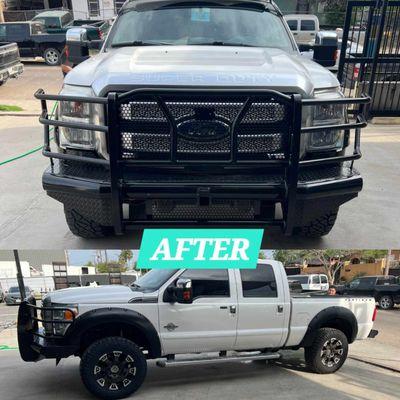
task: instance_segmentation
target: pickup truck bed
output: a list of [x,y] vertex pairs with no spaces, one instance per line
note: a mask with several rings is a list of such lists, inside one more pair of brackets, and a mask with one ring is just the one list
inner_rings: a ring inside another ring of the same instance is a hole
[[20,63],[20,58],[17,43],[0,42],[0,85],[4,84],[9,78],[15,78],[20,75],[23,71],[23,66],[21,62]]

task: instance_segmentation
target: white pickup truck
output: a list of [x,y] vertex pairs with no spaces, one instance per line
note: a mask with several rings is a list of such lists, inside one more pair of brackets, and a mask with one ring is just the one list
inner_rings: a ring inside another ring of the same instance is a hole
[[[372,328],[376,313],[374,298],[302,294],[297,296],[291,295],[285,270],[279,261],[259,261],[256,269],[180,270],[155,269],[150,271],[130,286],[106,286],[64,289],[52,293],[44,298],[42,307],[37,307],[33,298],[21,303],[18,320],[18,335],[21,357],[26,361],[37,361],[43,358],[55,358],[58,362],[61,358],[73,355],[81,357],[81,377],[87,389],[93,394],[104,399],[114,399],[126,397],[138,389],[145,379],[148,359],[157,359],[157,365],[163,367],[202,363],[276,359],[280,357],[279,350],[304,348],[307,366],[315,373],[332,373],[339,369],[346,360],[349,342],[376,336],[377,332]],[[39,321],[44,327],[39,329]]]

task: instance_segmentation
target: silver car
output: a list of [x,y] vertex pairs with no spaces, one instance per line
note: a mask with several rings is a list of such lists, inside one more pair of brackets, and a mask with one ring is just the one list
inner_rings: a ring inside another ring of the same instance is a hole
[[[13,305],[20,304],[21,302],[21,298],[20,291],[18,286],[14,286],[10,287],[4,298],[7,305]],[[33,291],[30,287],[26,286],[25,288],[25,292],[27,297],[31,296],[34,292]]]

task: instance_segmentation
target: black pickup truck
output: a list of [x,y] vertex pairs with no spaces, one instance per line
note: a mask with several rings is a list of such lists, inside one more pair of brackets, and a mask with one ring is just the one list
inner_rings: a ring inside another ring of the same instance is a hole
[[27,21],[29,22],[16,22],[0,23],[0,41],[11,42],[17,43],[21,57],[43,57],[47,65],[58,65],[60,62],[60,56],[66,40],[65,37],[65,33],[55,34],[51,34],[47,33],[43,24],[39,22]]
[[338,294],[370,296],[373,296],[379,304],[380,308],[385,309],[389,309],[393,308],[395,304],[400,304],[400,284],[398,280],[395,276],[363,276],[354,279],[344,285],[336,287]]

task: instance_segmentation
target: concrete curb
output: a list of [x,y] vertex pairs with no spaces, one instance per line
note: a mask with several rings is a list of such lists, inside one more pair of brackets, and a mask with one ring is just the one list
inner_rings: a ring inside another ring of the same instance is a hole
[[361,362],[374,366],[388,370],[392,371],[393,372],[400,373],[400,369],[396,368],[370,361],[365,361],[367,360],[358,357],[352,356],[348,356],[348,358]]
[[40,112],[35,113],[21,112],[0,112],[0,116],[10,116],[27,117],[38,117],[40,116]]

